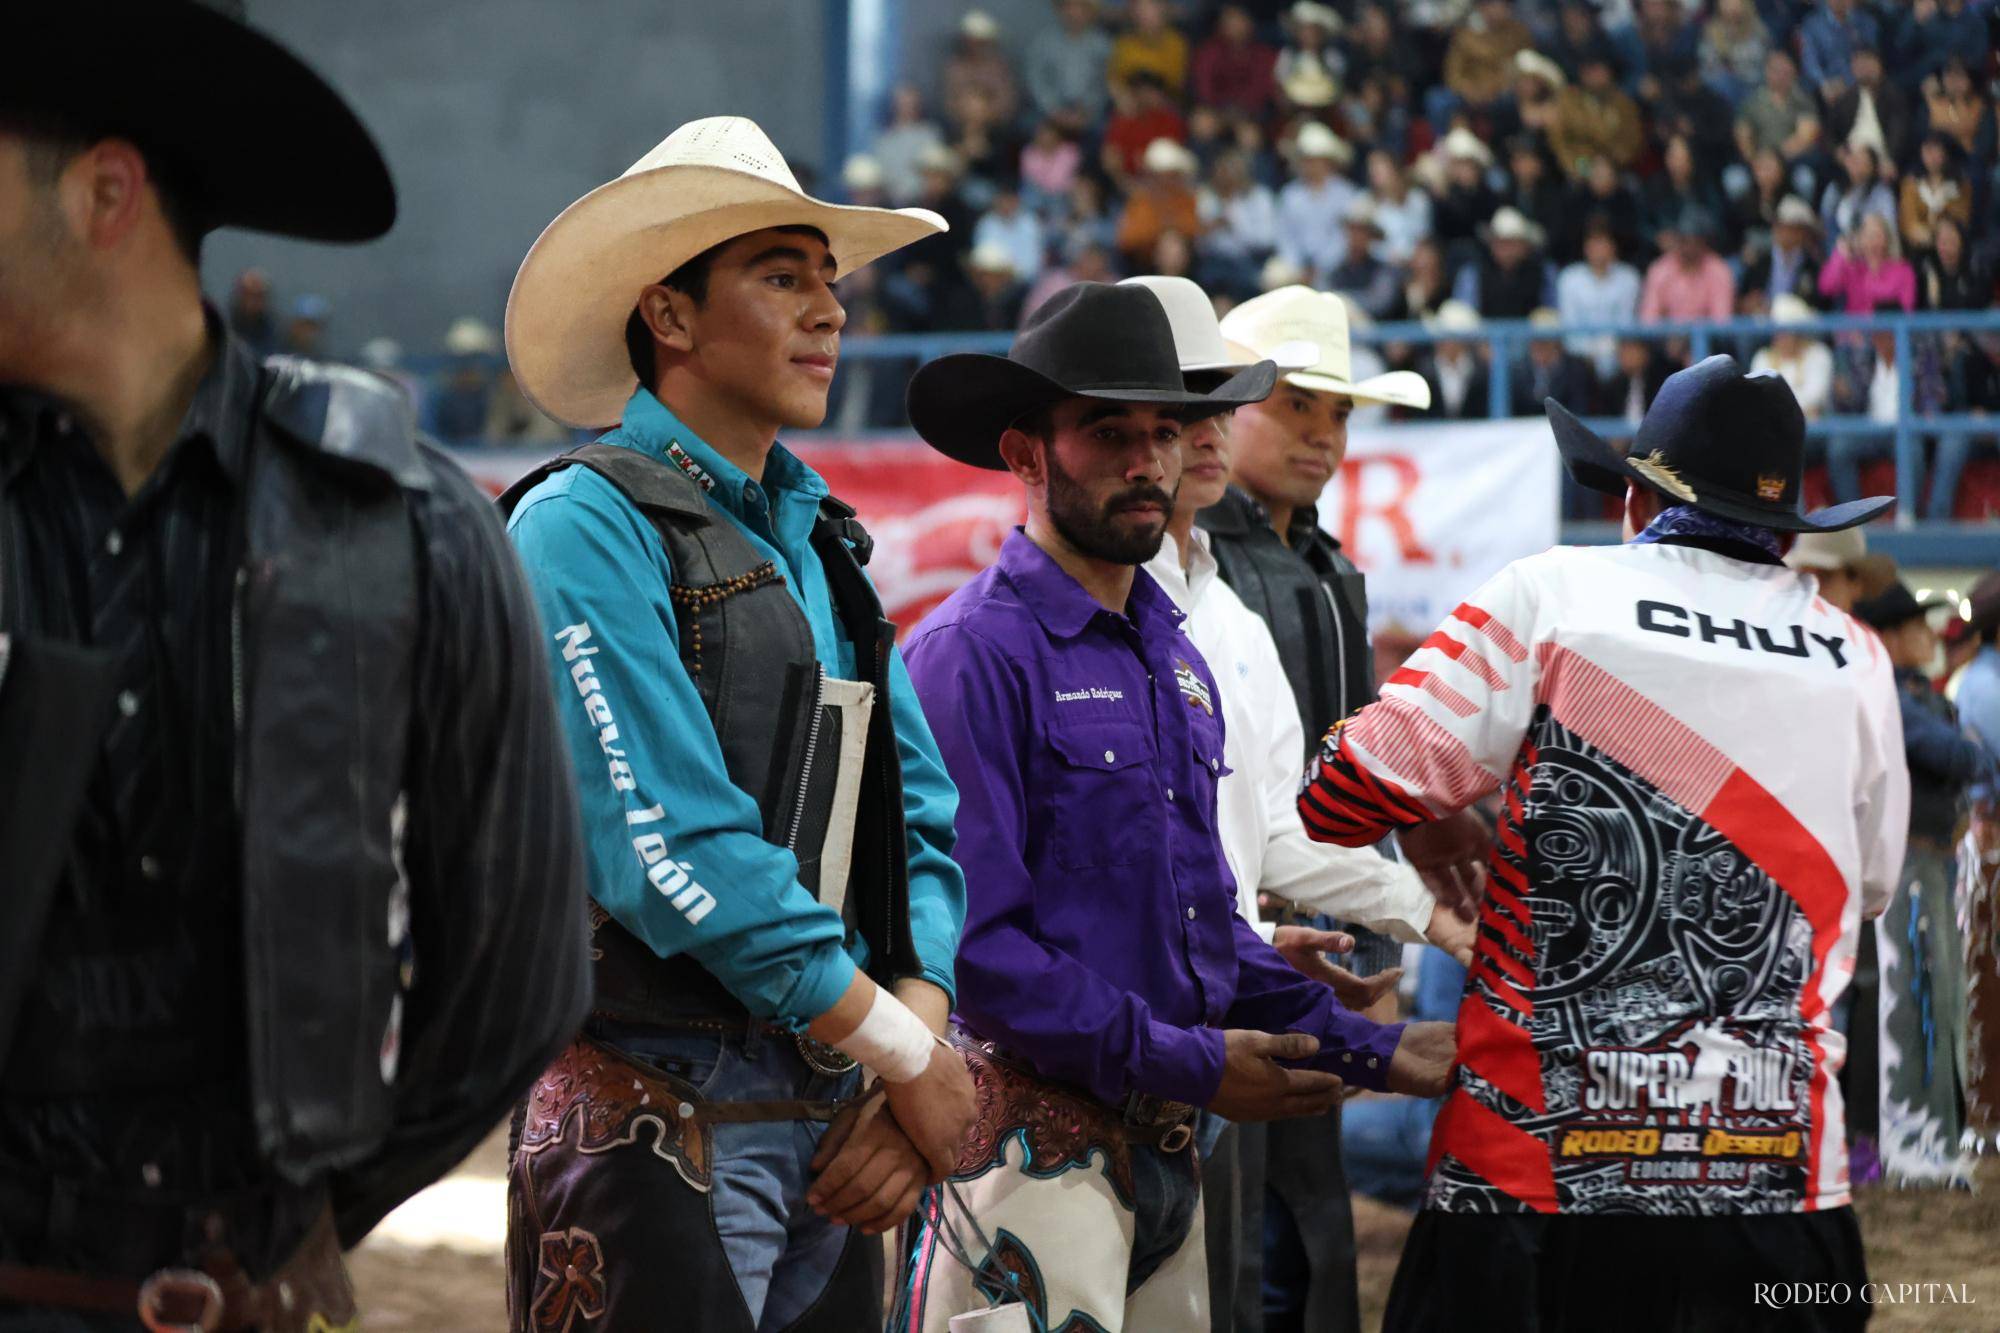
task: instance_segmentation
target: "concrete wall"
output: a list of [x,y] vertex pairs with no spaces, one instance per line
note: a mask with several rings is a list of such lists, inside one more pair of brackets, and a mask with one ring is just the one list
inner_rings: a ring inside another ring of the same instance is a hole
[[400,220],[386,239],[361,247],[311,245],[233,231],[211,237],[203,265],[210,291],[221,295],[239,269],[255,264],[270,271],[283,307],[300,293],[315,292],[332,300],[331,351],[346,356],[373,335],[395,336],[412,353],[434,349],[452,317],[473,314],[498,328],[513,273],[540,229],[573,199],[622,171],[684,120],[715,114],[749,114],[763,126],[801,175],[819,166],[825,98],[824,5],[815,0],[250,0],[249,19],[299,52],[354,104],[383,147],[400,192]]

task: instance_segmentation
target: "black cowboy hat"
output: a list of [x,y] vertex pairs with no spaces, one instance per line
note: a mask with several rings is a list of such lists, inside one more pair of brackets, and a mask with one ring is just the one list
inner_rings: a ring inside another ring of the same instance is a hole
[[997,448],[1001,434],[1026,414],[1075,396],[1119,402],[1175,406],[1186,420],[1196,420],[1267,398],[1276,383],[1276,364],[1263,360],[1233,375],[1205,394],[1188,388],[1180,371],[1168,315],[1156,296],[1144,287],[1084,282],[1059,290],[1034,312],[1013,342],[1008,355],[962,354],[944,356],[919,368],[908,387],[907,404],[912,427],[933,447],[956,460],[990,470],[1006,470]]
[[1628,453],[1622,454],[1551,397],[1544,404],[1567,470],[1579,485],[1610,494],[1624,494],[1627,483],[1636,481],[1673,500],[1731,519],[1779,531],[1833,531],[1859,525],[1892,507],[1895,497],[1871,497],[1806,513],[1801,510],[1805,431],[1804,416],[1788,384],[1776,374],[1747,375],[1733,357],[1717,354],[1667,377],[1642,421]]
[[1920,617],[1932,610],[1951,604],[1946,598],[1933,596],[1920,601],[1904,582],[1897,580],[1877,596],[1858,601],[1853,609],[1855,617],[1871,627],[1879,630],[1893,628]]
[[196,219],[203,230],[228,225],[313,240],[362,241],[387,232],[396,217],[396,194],[385,163],[365,127],[336,92],[294,55],[245,24],[195,0],[21,0],[0,10],[0,119],[49,117],[93,136],[129,138],[150,155],[167,159],[185,186]]

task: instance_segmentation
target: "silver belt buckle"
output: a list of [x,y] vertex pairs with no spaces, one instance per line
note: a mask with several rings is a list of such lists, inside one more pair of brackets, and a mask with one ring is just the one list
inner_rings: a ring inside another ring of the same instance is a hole
[[826,1077],[836,1077],[846,1074],[857,1067],[857,1061],[834,1047],[816,1040],[802,1032],[793,1034],[800,1058],[814,1073]]
[[[181,1267],[157,1271],[140,1286],[137,1302],[137,1314],[149,1333],[207,1333],[218,1328],[225,1311],[224,1293],[216,1280],[204,1272]],[[177,1322],[176,1318],[186,1307],[197,1301],[200,1305],[199,1312],[192,1315],[194,1322]],[[170,1301],[174,1307],[171,1314],[168,1308]]]

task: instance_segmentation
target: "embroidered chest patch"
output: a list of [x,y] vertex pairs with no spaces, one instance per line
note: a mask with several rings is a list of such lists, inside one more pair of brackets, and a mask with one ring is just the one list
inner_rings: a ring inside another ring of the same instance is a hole
[[1211,689],[1189,662],[1183,659],[1176,659],[1176,681],[1180,691],[1189,706],[1199,708],[1212,717],[1215,712]]
[[715,487],[715,481],[711,474],[704,468],[676,441],[669,441],[666,450],[669,459],[706,492],[712,492]]

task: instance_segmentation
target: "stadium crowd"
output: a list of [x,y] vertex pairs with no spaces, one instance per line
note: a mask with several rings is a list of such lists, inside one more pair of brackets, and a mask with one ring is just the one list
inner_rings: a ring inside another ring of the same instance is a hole
[[[1225,306],[1294,281],[1343,293],[1357,322],[1415,320],[1468,340],[1384,345],[1387,366],[1422,372],[1445,419],[1487,418],[1492,411],[1484,321],[1527,320],[1550,328],[1509,370],[1507,412],[1533,416],[1549,396],[1579,411],[1637,421],[1663,378],[1690,359],[1685,338],[1554,335],[1562,325],[1770,319],[1770,334],[1716,346],[1785,376],[1809,413],[1897,421],[1896,342],[1890,334],[1813,338],[1784,327],[1823,314],[1990,309],[1995,297],[1993,7],[1988,0],[1871,5],[1858,0],[1346,0],[1289,4],[1055,0],[1040,27],[1013,32],[979,9],[966,12],[923,80],[895,87],[874,141],[844,164],[837,191],[851,203],[924,206],[944,215],[951,229],[843,282],[849,333],[1011,332],[1050,293],[1074,281],[1148,273],[1189,275]],[[490,327],[462,319],[420,383],[431,428],[448,441],[538,443],[562,437],[512,390]],[[1912,339],[1915,414],[1986,412],[2000,405],[1999,341],[1948,332]],[[906,427],[901,391],[917,361],[855,359],[827,424],[848,431]],[[327,315],[323,300],[299,298],[285,321],[270,309],[267,279],[243,276],[234,298],[265,342],[317,339]],[[1861,494],[1863,465],[1892,453],[1887,431],[1814,444],[1835,498]],[[1952,517],[1965,462],[1991,438],[1944,435],[1934,442],[1923,516]],[[399,373],[403,350],[379,338],[357,350],[377,368]]]

